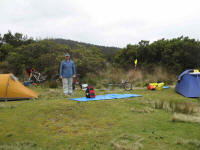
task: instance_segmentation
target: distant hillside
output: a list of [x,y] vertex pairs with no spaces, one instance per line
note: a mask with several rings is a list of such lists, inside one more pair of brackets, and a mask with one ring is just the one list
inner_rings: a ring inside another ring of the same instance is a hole
[[72,49],[76,48],[78,46],[76,45],[81,45],[87,47],[95,46],[95,47],[99,48],[102,52],[103,53],[107,56],[114,55],[119,49],[120,51],[120,48],[114,47],[109,47],[96,45],[87,43],[79,42],[71,40],[59,39],[52,39],[50,40],[54,41],[59,44],[63,44],[67,45]]

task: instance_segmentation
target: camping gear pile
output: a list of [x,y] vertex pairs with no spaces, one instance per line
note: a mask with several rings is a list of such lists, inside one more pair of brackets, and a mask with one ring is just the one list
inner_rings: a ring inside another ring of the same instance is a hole
[[47,76],[43,76],[40,72],[36,71],[32,71],[32,76],[30,80],[26,81],[25,80],[23,84],[26,86],[33,85],[35,85],[36,86],[40,84],[46,80]]
[[31,80],[35,83],[39,84],[46,80],[46,76],[43,76],[40,72],[34,71],[32,72],[32,76]]
[[[16,77],[12,74],[0,74],[0,100],[24,99],[37,98],[37,94],[20,83]],[[181,73],[178,77],[178,78],[175,89],[176,92],[186,97],[200,97],[200,74],[199,70],[195,69],[188,69]],[[73,99],[72,100],[88,101],[88,98],[92,100],[92,99],[96,100],[103,99],[112,99],[117,97],[113,97],[113,95],[112,94],[110,98],[106,97],[109,96],[107,95],[103,97],[99,96],[96,96],[94,88],[85,84],[81,84],[81,89],[86,91],[86,99],[79,98]],[[164,86],[164,82],[158,82],[154,83],[149,83],[147,89],[150,90],[159,90],[170,87]],[[40,83],[46,79],[39,73],[33,75],[34,78],[35,76],[35,82]],[[30,81],[28,82],[24,82],[24,84],[28,85],[32,84]]]
[[87,91],[88,84],[81,84],[80,87],[81,85],[81,89],[85,91],[86,89]]
[[200,74],[199,70],[195,69],[188,69],[183,72],[178,76],[178,80],[176,84],[175,91],[180,94],[186,97],[200,97]]
[[149,85],[147,87],[148,90],[161,90],[163,88],[164,84],[163,82],[158,82],[156,83],[149,83]]

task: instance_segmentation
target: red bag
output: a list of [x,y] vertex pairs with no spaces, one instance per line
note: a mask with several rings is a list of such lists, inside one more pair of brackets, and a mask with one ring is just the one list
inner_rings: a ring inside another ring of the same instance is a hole
[[155,86],[151,85],[148,85],[147,89],[151,90],[155,90]]
[[95,98],[96,95],[95,94],[94,88],[90,86],[88,86],[86,90],[86,97],[89,98]]

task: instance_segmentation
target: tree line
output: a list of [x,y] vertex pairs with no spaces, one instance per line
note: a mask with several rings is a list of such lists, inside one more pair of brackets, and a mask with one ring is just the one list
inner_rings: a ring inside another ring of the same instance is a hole
[[80,45],[75,46],[77,47],[71,48],[67,45],[63,44],[59,44],[54,41],[48,39],[46,40],[34,40],[19,33],[12,34],[9,30],[9,32],[0,37],[0,73],[7,73],[11,72],[18,76],[22,76],[24,73],[26,67],[32,67],[42,73],[47,75],[48,79],[52,79],[55,75],[59,73],[59,66],[64,57],[67,52],[70,53],[71,57],[75,63],[76,67],[77,73],[81,74],[81,76],[85,76],[89,72],[97,73],[98,71],[105,67],[106,61],[105,55],[97,48],[95,46],[87,47]]
[[177,38],[171,39],[164,39],[158,40],[150,44],[150,42],[148,41],[141,41],[137,44],[133,45],[129,44],[126,48],[124,48],[118,52],[115,56],[114,63],[122,67],[129,68],[133,67],[133,63],[134,59],[138,59],[138,67],[146,70],[151,71],[158,66],[160,66],[166,68],[169,72],[173,73],[178,74],[187,69],[199,68],[200,66],[200,42],[197,40],[182,36]]
[[[72,58],[76,65],[77,71],[83,78],[87,73],[98,74],[99,71],[105,70],[108,62],[112,66],[119,67],[128,69],[132,69],[134,65],[134,60],[137,59],[138,61],[138,68],[146,70],[151,71],[158,66],[161,66],[165,68],[170,72],[178,74],[186,69],[191,68],[200,68],[200,44],[199,40],[191,39],[188,37],[180,37],[172,39],[164,39],[158,40],[152,43],[148,41],[141,41],[137,44],[133,45],[129,44],[124,48],[120,50],[116,48],[103,47],[104,50],[100,49],[103,48],[98,46],[92,45],[85,45],[74,42],[68,45],[67,43],[71,42],[69,40],[59,39],[55,40],[51,39],[35,40],[24,35],[20,33],[12,33],[11,31],[7,31],[9,32],[1,36],[0,33],[0,73],[7,73],[11,72],[18,76],[22,76],[24,73],[24,69],[28,66],[34,67],[39,71],[47,75],[50,80],[59,72],[59,67],[60,63],[64,58],[65,53],[68,52],[70,53]],[[110,49],[113,52],[109,52]]]

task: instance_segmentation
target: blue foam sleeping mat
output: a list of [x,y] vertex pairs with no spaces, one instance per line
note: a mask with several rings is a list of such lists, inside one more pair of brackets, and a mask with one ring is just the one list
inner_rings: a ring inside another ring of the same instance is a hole
[[167,89],[171,87],[168,86],[163,86],[163,89]]
[[88,98],[84,97],[78,98],[69,98],[70,100],[83,101],[87,101],[102,100],[106,100],[115,99],[119,99],[133,97],[139,97],[142,95],[132,94],[108,94],[104,95],[98,95],[94,98]]

